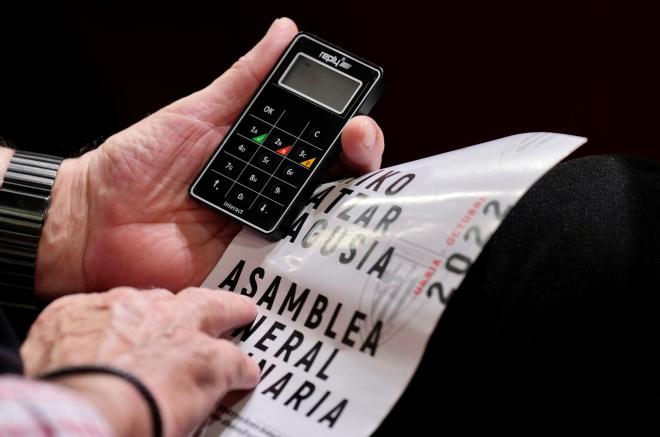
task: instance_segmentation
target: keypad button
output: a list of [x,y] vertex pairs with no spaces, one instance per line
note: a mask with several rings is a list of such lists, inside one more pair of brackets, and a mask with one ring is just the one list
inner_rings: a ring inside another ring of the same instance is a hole
[[229,154],[239,158],[247,162],[253,156],[255,152],[259,147],[258,145],[252,142],[237,135],[235,135],[224,145],[222,150],[227,152]]
[[254,201],[258,194],[239,184],[233,184],[226,196],[225,201],[222,202],[222,207],[239,215],[243,215],[247,211]]
[[232,185],[232,181],[222,176],[208,170],[201,179],[197,183],[193,189],[193,193],[197,196],[206,200],[217,204],[221,203],[220,201],[225,195],[231,186]]
[[276,177],[288,183],[297,187],[301,186],[305,179],[309,171],[305,168],[297,164],[290,162],[286,161],[282,163],[275,174]]
[[222,152],[218,154],[211,166],[211,169],[221,174],[226,176],[230,179],[235,180],[243,170],[246,166],[246,163],[238,159],[231,156],[227,152]]
[[320,151],[314,147],[303,142],[299,141],[295,145],[292,149],[287,156],[290,160],[294,161],[309,169],[315,166],[320,155]]
[[331,134],[330,129],[324,127],[318,124],[310,123],[305,130],[301,138],[306,141],[320,148],[324,149],[328,147],[330,143],[334,138],[331,138]]
[[262,194],[274,201],[279,203],[283,205],[287,205],[291,201],[295,195],[297,191],[295,188],[290,185],[275,178],[271,178],[262,192]]
[[281,130],[276,127],[270,134],[264,143],[264,146],[271,150],[272,150],[281,155],[287,155],[288,151],[295,141],[295,137],[287,134]]
[[252,113],[256,116],[272,124],[276,123],[283,111],[283,105],[278,103],[273,99],[266,98],[262,98],[253,104],[250,111]]
[[284,210],[284,207],[262,196],[259,196],[251,209],[251,213],[252,213],[256,224],[266,230],[268,230],[274,226]]
[[244,185],[253,190],[259,192],[263,188],[267,181],[270,176],[266,173],[250,165],[245,169],[241,175],[238,180],[239,183]]
[[261,148],[252,160],[251,164],[261,169],[270,174],[272,174],[279,164],[284,158],[276,153],[265,149]]
[[271,124],[276,124],[283,114],[285,114],[289,111],[287,107],[288,103],[286,99],[282,98],[282,94],[279,88],[273,85],[268,85],[262,91],[261,89],[258,99],[250,106],[249,113]]
[[244,117],[237,130],[238,133],[258,144],[263,144],[266,140],[271,129],[271,126],[264,122],[248,114]]

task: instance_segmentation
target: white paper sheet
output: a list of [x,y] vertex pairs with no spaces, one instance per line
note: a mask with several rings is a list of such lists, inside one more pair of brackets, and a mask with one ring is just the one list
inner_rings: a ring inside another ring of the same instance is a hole
[[311,436],[367,436],[377,428],[403,392],[418,365],[429,338],[449,298],[507,212],[540,176],[585,142],[585,138],[551,133],[532,133],[513,136],[384,169],[360,177],[321,185],[287,237],[274,244],[244,229],[236,238],[203,284],[251,296],[260,307],[256,321],[233,339],[262,365],[262,380],[255,390],[242,397],[228,396],[201,433],[206,436],[306,437]]

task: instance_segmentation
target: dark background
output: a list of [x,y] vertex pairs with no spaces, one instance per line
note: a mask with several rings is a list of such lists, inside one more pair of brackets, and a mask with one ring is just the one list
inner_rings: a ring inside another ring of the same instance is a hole
[[344,1],[293,3],[219,2],[209,3],[187,2],[101,6],[88,2],[16,6],[0,6],[0,134],[19,148],[72,155],[82,147],[122,129],[169,102],[207,85],[259,39],[275,17],[287,15],[296,20],[300,28],[315,33],[384,67],[387,89],[372,113],[384,128],[388,146],[385,165],[430,155],[519,132],[545,130],[588,136],[590,142],[576,154],[628,153],[660,159],[660,141],[655,134],[660,114],[659,59],[660,41],[656,14],[628,2],[618,5],[601,1],[450,2],[438,3]]

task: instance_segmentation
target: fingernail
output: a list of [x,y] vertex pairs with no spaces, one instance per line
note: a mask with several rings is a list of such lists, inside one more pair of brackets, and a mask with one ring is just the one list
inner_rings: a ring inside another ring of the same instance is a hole
[[366,149],[370,151],[374,149],[376,141],[377,136],[376,127],[371,122],[367,122],[367,125],[363,131],[362,146]]
[[250,385],[255,386],[260,382],[261,378],[261,369],[254,358],[250,357],[248,359],[252,361],[252,368],[249,375],[250,382],[249,383]]

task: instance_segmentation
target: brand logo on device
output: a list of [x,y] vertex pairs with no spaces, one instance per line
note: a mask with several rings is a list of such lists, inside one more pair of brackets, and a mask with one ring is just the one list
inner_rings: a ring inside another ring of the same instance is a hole
[[346,69],[350,69],[352,65],[350,63],[346,62],[345,57],[339,58],[336,56],[322,51],[319,55],[324,61],[333,65],[336,67],[340,67]]

